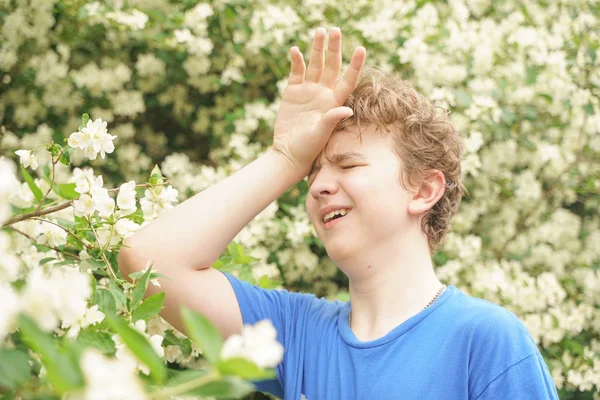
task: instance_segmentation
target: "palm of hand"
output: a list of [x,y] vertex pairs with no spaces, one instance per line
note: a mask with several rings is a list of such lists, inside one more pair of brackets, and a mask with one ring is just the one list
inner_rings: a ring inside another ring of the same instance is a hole
[[323,65],[323,56],[325,31],[318,28],[313,44],[310,63],[306,71],[302,55],[296,47],[291,48],[292,67],[287,87],[283,94],[282,102],[275,121],[273,149],[286,157],[294,166],[307,170],[327,142],[335,126],[342,118],[352,115],[352,110],[346,107],[340,107],[356,85],[365,57],[364,48],[357,48],[353,55],[350,66],[342,78],[338,80],[341,64],[341,33],[336,27],[330,31],[329,49],[327,59],[327,66]]
[[282,97],[282,102],[275,121],[275,135],[282,134],[289,134],[294,135],[297,130],[299,135],[310,134],[314,129],[325,113],[331,109],[341,105],[334,97],[334,92],[329,88],[324,86],[319,83],[307,82],[301,85],[289,85],[286,89]]

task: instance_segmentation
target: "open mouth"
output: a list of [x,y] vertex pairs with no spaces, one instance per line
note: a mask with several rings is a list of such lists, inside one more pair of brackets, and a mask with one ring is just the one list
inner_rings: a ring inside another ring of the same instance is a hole
[[336,215],[334,216],[326,222],[324,224],[325,229],[328,229],[333,226],[340,222],[340,220],[344,219],[348,214],[351,211],[349,210],[348,210],[345,215]]

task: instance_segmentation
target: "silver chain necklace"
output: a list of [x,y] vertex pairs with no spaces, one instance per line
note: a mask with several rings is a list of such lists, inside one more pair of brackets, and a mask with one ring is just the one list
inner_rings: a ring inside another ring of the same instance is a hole
[[[441,295],[445,290],[447,286],[444,283],[441,288],[439,290],[436,295],[423,309],[424,310],[433,304]],[[351,311],[349,312],[348,323],[349,327],[351,327]]]

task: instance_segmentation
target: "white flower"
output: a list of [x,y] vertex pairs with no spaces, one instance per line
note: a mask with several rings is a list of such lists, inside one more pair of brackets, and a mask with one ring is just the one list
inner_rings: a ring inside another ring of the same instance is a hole
[[94,181],[94,176],[92,168],[87,168],[81,169],[77,167],[73,170],[73,177],[69,180],[76,183],[76,187],[75,191],[81,194],[88,193],[90,190],[91,186]]
[[114,150],[114,145],[112,141],[118,136],[108,134],[106,127],[107,123],[100,118],[93,121],[89,120],[86,125],[80,131],[72,133],[69,138],[68,141],[69,146],[84,150],[86,156],[91,160],[95,160],[99,152],[104,159],[106,153],[112,153]]
[[271,321],[267,319],[252,325],[244,325],[241,335],[235,334],[230,336],[224,343],[221,353],[221,358],[224,359],[239,357],[245,358],[253,362],[260,367],[265,368],[275,368],[282,360],[284,351],[283,347],[276,339],[277,333]]
[[[157,279],[153,279],[149,281],[153,284],[153,285],[157,287],[161,287],[161,286]],[[147,270],[149,266],[150,262],[148,262],[145,268],[142,270],[141,271],[142,274],[146,273]]]
[[48,223],[44,223],[40,225],[41,235],[37,237],[36,242],[39,244],[46,244],[51,247],[56,247],[61,245],[65,245],[67,241],[67,232],[63,229],[53,224]]
[[17,207],[25,209],[32,206],[35,198],[29,187],[26,182],[18,183],[17,184],[13,192],[9,196],[8,201]]
[[38,161],[35,155],[32,151],[26,150],[19,150],[15,152],[20,158],[20,162],[25,168],[30,167],[35,171],[38,167]]
[[111,246],[115,246],[120,241],[120,237],[114,233],[112,227],[96,228],[97,240],[100,246],[103,247],[107,245],[107,242]]
[[178,202],[177,195],[178,197],[178,190],[174,188],[171,186],[166,186],[161,192],[160,197],[163,202],[168,203],[174,203]]
[[103,188],[103,179],[102,175],[99,175],[96,179],[92,181],[90,188],[90,194],[94,197],[108,194],[106,189]]
[[117,198],[117,204],[121,210],[123,215],[128,215],[136,211],[136,202],[135,181],[132,180],[128,182],[121,185]]
[[107,13],[105,17],[112,19],[116,22],[120,24],[125,25],[129,27],[134,30],[140,30],[144,28],[149,18],[146,14],[135,9],[131,9],[128,13],[122,11],[112,12]]
[[106,192],[98,195],[93,198],[96,210],[98,211],[100,217],[108,217],[113,214],[115,207],[115,201],[108,194],[108,192],[105,188]]
[[171,186],[159,188],[160,194],[156,195],[156,188],[152,189],[145,189],[145,197],[140,199],[140,203],[144,217],[147,220],[155,219],[162,210],[172,208],[174,203],[177,202],[178,191]]
[[108,358],[97,350],[92,348],[88,348],[82,353],[81,364],[86,383],[84,394],[84,400],[111,400],[115,399],[142,400],[147,398],[140,380],[135,369],[135,365],[115,359]]
[[178,43],[185,43],[191,41],[194,37],[189,29],[178,29],[174,31],[174,34]]
[[115,225],[115,230],[118,235],[124,239],[131,237],[140,227],[140,225],[136,223],[131,220],[124,218],[119,219]]
[[161,358],[164,357],[165,352],[164,351],[164,347],[163,349],[162,344],[164,337],[160,335],[152,335],[149,339],[150,342],[152,346],[155,351]]
[[171,363],[176,362],[183,356],[180,346],[176,345],[169,345],[168,347],[167,345],[165,352],[167,361]]
[[4,282],[0,282],[0,299],[3,299],[0,303],[0,340],[2,340],[13,330],[15,323],[15,319],[19,311],[20,307],[19,297],[18,296],[10,285]]
[[[71,338],[75,338],[79,333],[81,329],[84,329],[91,325],[101,322],[105,316],[102,312],[98,310],[98,305],[94,305],[88,309],[82,319],[76,323],[71,326],[68,332],[67,337]],[[66,326],[63,322],[63,328]]]
[[[111,336],[114,342],[117,350],[116,357],[121,360],[132,365],[146,375],[149,375],[150,371],[146,365],[138,361],[138,360],[122,341],[118,334]],[[162,347],[163,336],[159,335],[155,335],[149,336],[146,332],[146,324],[144,320],[138,320],[133,324],[133,328],[135,329],[147,338],[155,351],[161,358],[164,357],[164,350]]]
[[73,201],[74,214],[79,217],[88,217],[92,215],[95,211],[95,205],[93,200],[91,196],[87,194],[82,194],[79,199]]

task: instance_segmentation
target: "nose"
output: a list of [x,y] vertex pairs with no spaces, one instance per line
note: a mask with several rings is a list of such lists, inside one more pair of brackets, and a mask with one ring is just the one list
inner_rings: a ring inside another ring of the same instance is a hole
[[336,194],[339,189],[338,183],[334,176],[326,167],[322,167],[317,173],[310,187],[309,191],[311,196],[317,201],[320,197],[330,196]]

